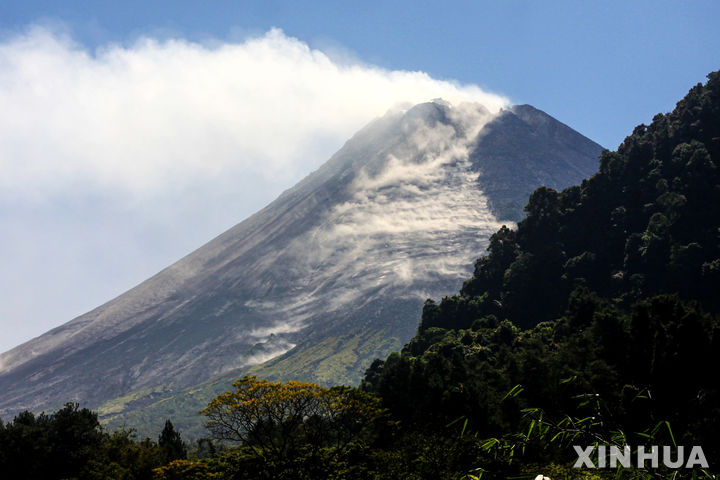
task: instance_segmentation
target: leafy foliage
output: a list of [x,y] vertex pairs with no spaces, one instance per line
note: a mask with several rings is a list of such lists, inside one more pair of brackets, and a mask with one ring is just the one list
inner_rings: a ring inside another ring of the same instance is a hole
[[102,444],[103,440],[96,414],[86,409],[80,409],[77,404],[68,403],[61,409],[50,415],[42,414],[37,417],[28,411],[17,415],[14,420],[4,425],[0,425],[0,471],[9,478],[45,479],[50,478],[70,478],[90,461]]
[[108,433],[101,428],[96,413],[69,402],[61,409],[51,414],[41,414],[37,416],[27,411],[20,414],[6,424],[0,423],[0,470],[6,479],[66,479],[93,480],[108,479],[131,480],[149,480],[153,478],[152,469],[162,465],[162,453],[156,444],[148,439],[136,441],[133,432],[124,430]]
[[234,390],[222,394],[211,401],[201,413],[208,417],[207,427],[217,439],[235,442],[252,447],[264,458],[279,462],[287,461],[295,457],[307,446],[312,446],[314,455],[320,447],[329,446],[338,449],[344,448],[351,441],[367,441],[370,430],[380,422],[384,415],[377,398],[359,390],[345,387],[324,388],[315,384],[295,381],[275,382],[254,377],[245,377],[233,383]]
[[184,460],[174,460],[165,465],[154,470],[155,478],[157,480],[220,480],[227,477],[222,473],[212,472],[206,463],[198,461]]

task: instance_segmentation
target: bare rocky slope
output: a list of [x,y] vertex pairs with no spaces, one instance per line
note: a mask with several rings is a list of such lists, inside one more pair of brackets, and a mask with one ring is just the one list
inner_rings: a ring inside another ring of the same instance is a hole
[[388,114],[364,127],[321,167],[262,210],[138,286],[103,305],[0,356],[0,417],[6,418],[19,411],[55,408],[68,401],[77,401],[110,416],[143,408],[208,382],[252,372],[276,378],[294,378],[327,384],[357,382],[370,362],[397,349],[415,333],[423,300],[456,291],[470,272],[473,260],[484,251],[489,236],[503,224],[519,220],[529,192],[543,184],[559,190],[595,173],[601,147],[546,114],[529,106],[518,106],[492,114],[476,103],[453,106],[438,100]]

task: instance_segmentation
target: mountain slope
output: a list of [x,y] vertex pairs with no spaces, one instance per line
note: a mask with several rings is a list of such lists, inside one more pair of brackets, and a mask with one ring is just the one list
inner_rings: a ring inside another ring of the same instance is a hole
[[[468,273],[466,265],[486,246],[489,234],[520,212],[506,206],[507,218],[498,218],[487,204],[501,203],[504,198],[523,194],[537,178],[558,186],[574,183],[596,170],[600,147],[532,107],[520,107],[494,114],[479,105],[450,105],[437,101],[390,113],[361,130],[324,165],[259,212],[166,269],[112,301],[0,356],[0,416],[27,408],[40,411],[73,399],[93,407],[105,404],[114,412],[135,408],[221,375],[259,369],[278,377],[289,376],[326,383],[356,383],[371,359],[385,356],[413,335],[423,300],[455,290]],[[551,156],[542,158],[530,152],[503,154],[509,136]],[[507,175],[525,179],[516,193],[508,182]],[[494,189],[493,175],[503,171],[502,188]],[[508,122],[517,126],[519,133],[506,131]]]
[[[559,190],[575,183],[595,172],[588,172],[587,158],[595,158],[598,154],[598,145],[585,141],[582,135],[530,105],[519,105],[503,111],[484,128],[473,150],[471,161],[476,168],[483,173],[478,179],[480,187],[488,198],[491,210],[496,217],[516,221],[521,221],[523,209],[529,196],[537,186],[542,185]],[[543,164],[543,168],[536,167]]]

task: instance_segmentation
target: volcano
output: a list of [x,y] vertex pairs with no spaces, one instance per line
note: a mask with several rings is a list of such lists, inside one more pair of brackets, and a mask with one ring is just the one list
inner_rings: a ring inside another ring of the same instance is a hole
[[112,418],[153,407],[193,391],[204,392],[198,385],[230,385],[222,381],[249,373],[276,379],[297,379],[324,384],[357,384],[370,362],[400,348],[415,333],[424,301],[457,291],[496,230],[520,220],[529,194],[541,184],[558,190],[579,182],[596,171],[601,147],[540,110],[524,104],[492,113],[479,104],[452,105],[437,99],[405,110],[394,110],[363,128],[323,165],[262,210],[134,288],[103,305],[0,356],[0,416],[5,417],[26,409],[37,411],[55,408],[74,400]]

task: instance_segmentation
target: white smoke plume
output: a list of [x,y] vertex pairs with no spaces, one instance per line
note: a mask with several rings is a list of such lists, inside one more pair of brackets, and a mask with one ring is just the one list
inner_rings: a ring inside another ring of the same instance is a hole
[[162,40],[143,38],[130,45],[106,45],[92,52],[66,35],[35,26],[23,34],[5,38],[0,43],[0,215],[5,232],[0,242],[0,293],[0,326],[6,334],[0,343],[1,352],[115,296],[252,213],[330,157],[357,129],[398,103],[416,104],[439,96],[453,102],[478,101],[493,113],[508,103],[503,97],[484,92],[479,87],[435,79],[422,72],[392,71],[350,60],[338,61],[277,29],[241,42],[194,43],[180,39]]
[[428,122],[428,117],[419,115],[406,125],[405,139],[377,157],[370,159],[367,165],[358,171],[350,187],[350,199],[330,210],[319,222],[319,226],[293,241],[286,251],[291,258],[282,261],[282,265],[293,265],[298,269],[295,281],[299,288],[288,292],[283,300],[270,303],[252,302],[254,308],[267,309],[282,318],[287,332],[293,333],[303,328],[307,312],[328,312],[361,304],[374,296],[372,292],[383,291],[393,296],[402,295],[422,299],[437,294],[438,283],[456,282],[455,288],[471,274],[472,261],[487,247],[489,237],[504,223],[491,214],[484,194],[479,190],[477,181],[482,172],[472,171],[469,156],[471,145],[494,115],[479,104],[462,103],[456,106],[444,105],[449,122]]

